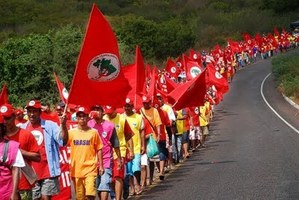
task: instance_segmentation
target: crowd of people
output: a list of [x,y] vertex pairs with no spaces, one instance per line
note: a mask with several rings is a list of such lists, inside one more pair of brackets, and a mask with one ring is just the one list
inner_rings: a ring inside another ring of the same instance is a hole
[[[166,171],[171,170],[175,164],[182,162],[190,157],[192,151],[206,147],[206,140],[209,134],[209,126],[214,114],[213,109],[215,104],[220,103],[217,94],[217,89],[212,85],[208,89],[204,97],[204,104],[200,106],[188,107],[176,110],[161,93],[157,93],[153,96],[142,95],[142,107],[137,107],[134,99],[127,98],[123,103],[123,108],[115,108],[104,105],[80,106],[68,105],[60,101],[52,111],[49,105],[44,105],[37,99],[30,100],[23,109],[17,108],[8,103],[0,105],[0,187],[1,199],[94,199],[98,196],[99,199],[126,199],[130,196],[142,194],[146,187],[153,184],[155,172],[160,180],[164,181]],[[221,74],[226,77],[227,81],[231,82],[235,71],[256,60],[258,53],[264,59],[286,49],[299,46],[297,39],[292,42],[285,42],[276,46],[271,42],[270,48],[264,50],[255,46],[246,50],[245,45],[243,50],[236,53],[236,48],[240,50],[240,43],[237,48],[232,41],[226,50],[217,49],[210,53],[202,52],[200,56],[200,66],[206,67],[211,64]],[[181,83],[186,82],[186,73],[182,70],[174,82]],[[169,76],[172,80],[171,73],[164,72],[164,76]],[[233,58],[229,57],[228,51],[233,51]],[[72,191],[71,182],[75,191]],[[194,60],[198,60],[197,56]]]
[[[0,107],[1,144],[0,149],[1,156],[5,151],[8,156],[2,156],[1,175],[1,189],[6,192],[2,194],[2,199],[51,199],[71,199],[72,192],[70,188],[58,198],[59,194],[66,188],[66,179],[62,180],[61,173],[66,171],[61,168],[66,147],[69,154],[65,162],[70,164],[67,169],[69,178],[72,182],[75,190],[76,199],[94,199],[97,194],[100,199],[126,199],[131,195],[141,195],[147,185],[151,185],[154,180],[154,173],[157,169],[160,180],[164,180],[165,170],[171,169],[175,163],[178,163],[189,157],[189,132],[190,130],[191,147],[193,151],[200,147],[204,148],[205,136],[209,134],[207,126],[212,112],[210,103],[207,98],[205,105],[191,109],[187,108],[177,111],[173,110],[171,106],[164,102],[162,95],[156,94],[159,102],[154,106],[150,97],[142,96],[143,107],[136,111],[132,99],[126,99],[122,111],[108,106],[95,105],[90,107],[78,106],[74,109],[69,109],[64,113],[64,106],[60,102],[54,111],[49,110],[48,106],[44,106],[37,100],[32,100],[27,103],[24,110],[16,109],[10,104],[5,104]],[[158,152],[149,158],[147,151],[150,136],[156,141]]]

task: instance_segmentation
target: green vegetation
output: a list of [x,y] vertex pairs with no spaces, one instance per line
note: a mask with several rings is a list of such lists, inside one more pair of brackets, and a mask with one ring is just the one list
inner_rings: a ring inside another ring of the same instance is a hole
[[275,77],[278,87],[285,95],[294,100],[299,102],[299,51],[298,49],[293,52],[291,52],[287,54],[283,54],[276,57],[272,60],[273,68],[273,73]]
[[147,63],[163,68],[168,57],[176,57],[192,48],[196,50],[209,49],[218,44],[222,46],[226,45],[227,37],[236,40],[241,40],[244,32],[251,34],[273,32],[274,27],[288,29],[290,22],[298,19],[299,1],[295,0],[282,1],[278,0],[185,0],[66,0],[46,0],[42,1],[34,0],[0,0],[0,87],[6,82],[8,85],[10,101],[16,105],[23,105],[29,98],[39,98],[45,103],[56,103],[59,99],[52,72],[56,73],[69,89],[79,53],[92,4],[95,2],[111,24],[118,38],[122,65],[134,62],[136,44],[140,46],[144,58]]

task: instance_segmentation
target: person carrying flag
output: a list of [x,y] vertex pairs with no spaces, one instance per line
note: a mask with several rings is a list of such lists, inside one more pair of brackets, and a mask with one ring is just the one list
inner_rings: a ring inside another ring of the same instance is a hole
[[41,103],[37,100],[30,100],[26,105],[27,113],[29,120],[20,127],[32,133],[37,141],[41,158],[41,162],[33,162],[32,165],[36,173],[37,173],[38,179],[34,186],[32,190],[32,199],[51,199],[52,196],[57,194],[60,192],[59,181],[59,177],[61,173],[59,162],[59,146],[62,146],[66,144],[68,140],[68,132],[66,126],[66,117],[64,116],[60,117],[60,122],[61,126],[59,127],[56,123],[49,120],[45,120],[41,119]]

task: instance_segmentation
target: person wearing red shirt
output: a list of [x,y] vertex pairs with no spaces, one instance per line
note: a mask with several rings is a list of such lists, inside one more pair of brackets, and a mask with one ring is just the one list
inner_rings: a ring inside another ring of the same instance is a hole
[[31,169],[32,177],[33,178],[28,178],[23,174],[25,173],[22,169],[22,175],[20,181],[18,185],[19,195],[20,198],[31,197],[31,189],[33,188],[34,178],[36,181],[36,175],[33,170],[32,172],[32,168],[31,166],[32,162],[39,162],[41,158],[40,155],[38,146],[34,136],[28,131],[25,130],[20,128],[15,125],[15,120],[16,116],[15,111],[12,105],[10,104],[5,104],[0,107],[0,111],[4,119],[6,126],[7,130],[6,134],[8,138],[8,139],[13,140],[20,143],[19,147],[21,151],[23,157],[27,168]]

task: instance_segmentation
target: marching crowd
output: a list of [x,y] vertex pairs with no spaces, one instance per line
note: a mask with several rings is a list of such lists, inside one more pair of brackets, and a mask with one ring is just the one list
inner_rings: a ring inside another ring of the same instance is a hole
[[[30,100],[22,110],[8,103],[0,105],[0,187],[1,199],[95,199],[97,195],[99,199],[126,199],[130,196],[142,194],[146,187],[154,182],[154,172],[157,171],[159,179],[163,182],[165,175],[165,171],[171,169],[176,164],[190,157],[189,152],[206,146],[205,142],[209,132],[209,124],[213,117],[213,106],[223,98],[217,99],[217,88],[210,86],[205,95],[203,105],[175,110],[161,93],[157,93],[153,96],[142,96],[142,107],[136,107],[134,99],[127,98],[123,103],[123,108],[116,108],[101,105],[81,106],[66,105],[60,101],[52,112],[49,105],[42,105],[40,101],[36,99]],[[235,53],[234,48],[238,48],[232,42],[227,50],[232,50],[234,54],[233,58],[224,57],[226,51],[217,50],[210,54],[202,52],[200,64],[204,67],[211,65],[231,82],[235,71],[256,60],[256,55],[260,53],[262,60],[266,58],[298,44],[298,39],[290,43],[281,43],[274,48],[264,49],[254,47]],[[186,74],[181,72],[176,81],[183,83],[186,81]],[[71,187],[71,181],[74,189],[73,193]],[[164,73],[165,77],[172,74]]]
[[[192,150],[199,147],[204,148],[205,137],[209,134],[207,126],[212,112],[210,103],[207,98],[204,106],[174,111],[171,106],[166,103],[161,95],[157,94],[158,104],[153,107],[151,98],[146,96],[142,97],[143,106],[137,113],[134,107],[133,100],[127,98],[123,105],[123,114],[113,107],[95,105],[91,107],[78,106],[74,109],[70,109],[64,114],[64,105],[60,103],[54,111],[50,111],[47,106],[43,106],[38,100],[31,100],[26,104],[25,111],[15,108],[10,104],[5,104],[0,107],[1,144],[0,151],[2,157],[0,189],[3,199],[48,199],[57,197],[62,189],[60,162],[62,158],[64,145],[69,149],[69,174],[73,183],[77,199],[94,199],[98,193],[100,199],[119,199],[126,198],[130,195],[140,195],[146,186],[152,184],[154,171],[158,169],[160,180],[164,180],[165,170],[189,157],[189,137]],[[147,153],[148,143],[151,138],[156,143],[158,151],[151,154]],[[71,189],[65,194],[58,199],[71,199]]]

